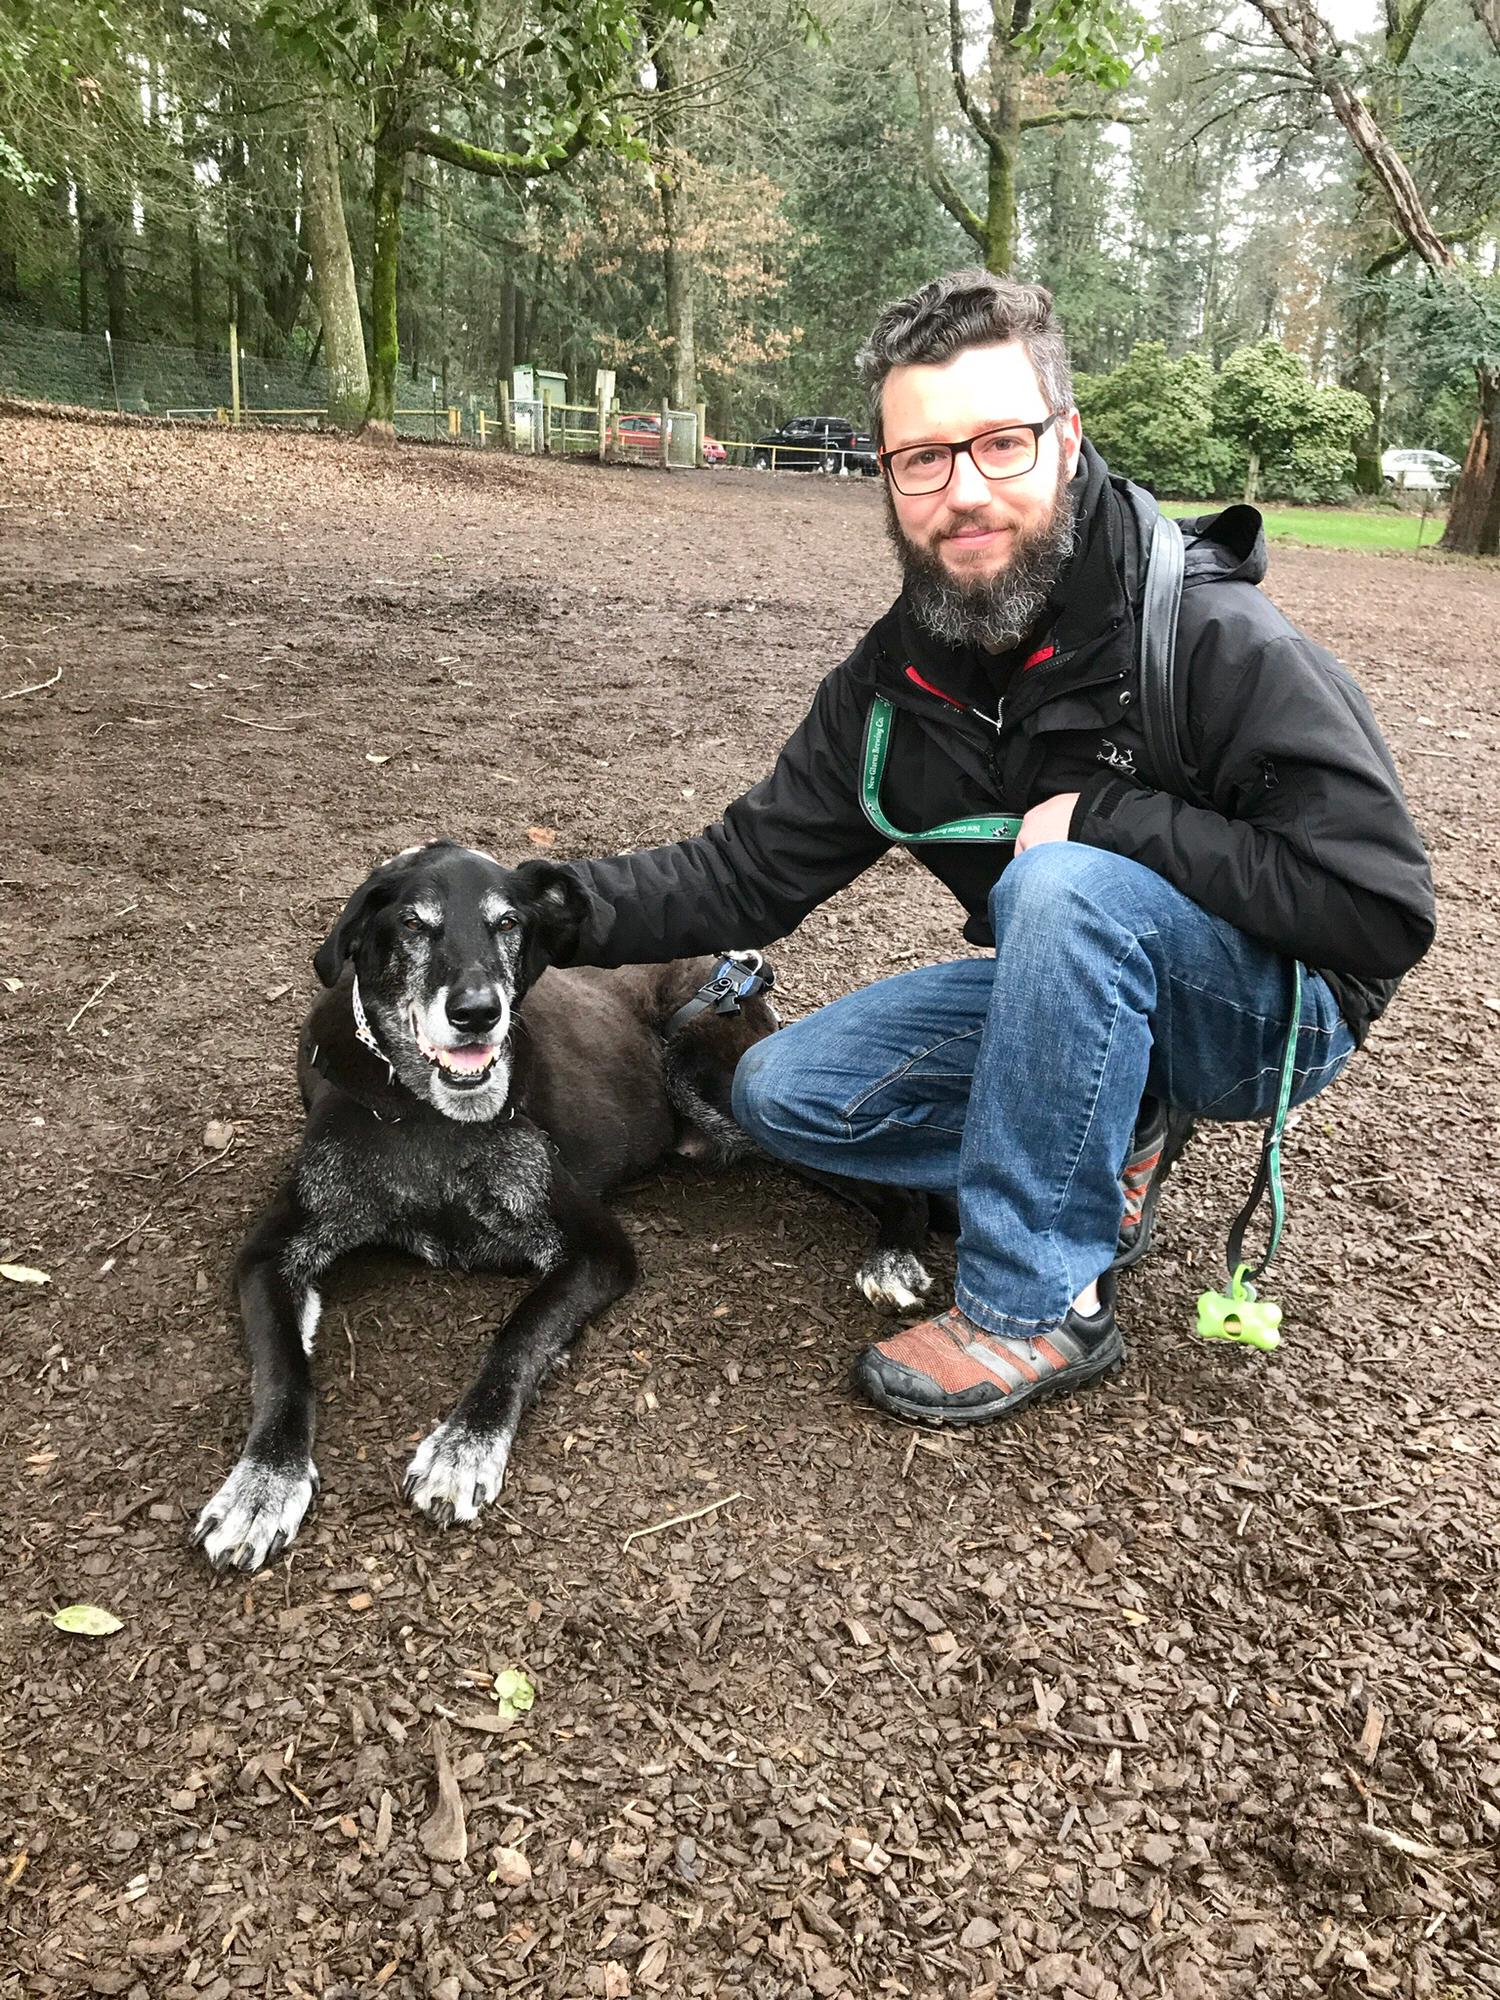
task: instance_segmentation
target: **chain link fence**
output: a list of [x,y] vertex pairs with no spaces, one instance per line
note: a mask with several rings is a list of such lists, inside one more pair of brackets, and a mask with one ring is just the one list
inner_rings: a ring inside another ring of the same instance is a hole
[[[112,340],[104,333],[88,336],[0,319],[0,394],[116,413],[172,418],[229,419],[235,403],[230,354],[163,344]],[[444,394],[438,376],[398,376],[396,428],[402,435],[478,445],[504,445],[521,452],[600,458],[600,413],[597,407],[544,400],[507,399],[506,408],[466,387]],[[310,427],[323,421],[327,400],[327,372],[319,362],[267,359],[239,350],[241,422]],[[665,459],[661,411],[633,413],[613,409],[605,413],[605,457],[611,461],[687,469],[700,463],[699,419],[694,411],[668,411]]]

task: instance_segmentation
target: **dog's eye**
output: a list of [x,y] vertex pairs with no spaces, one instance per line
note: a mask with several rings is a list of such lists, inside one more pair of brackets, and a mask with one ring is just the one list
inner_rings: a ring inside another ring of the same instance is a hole
[[402,927],[409,931],[417,933],[423,933],[428,931],[430,927],[422,918],[414,913],[407,913],[401,917]]
[[517,928],[519,920],[514,913],[506,913],[497,919],[494,927],[497,932],[508,932]]

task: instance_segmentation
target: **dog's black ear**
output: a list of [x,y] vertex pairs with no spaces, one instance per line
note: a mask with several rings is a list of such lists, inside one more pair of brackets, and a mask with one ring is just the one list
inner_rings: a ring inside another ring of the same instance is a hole
[[588,896],[575,875],[567,866],[540,860],[527,860],[514,871],[531,920],[533,939],[540,945],[545,961],[567,965],[570,961],[589,910]]
[[368,921],[395,898],[403,869],[397,862],[386,862],[371,873],[349,898],[329,934],[314,954],[314,968],[321,985],[330,988],[335,985],[345,964],[357,952]]

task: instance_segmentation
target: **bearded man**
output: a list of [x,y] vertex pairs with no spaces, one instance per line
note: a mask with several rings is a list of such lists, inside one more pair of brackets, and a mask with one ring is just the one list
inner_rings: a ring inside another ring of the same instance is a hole
[[[825,680],[771,773],[701,835],[674,845],[574,866],[591,904],[578,959],[613,965],[771,943],[901,841],[949,887],[968,916],[962,935],[987,953],[896,975],[836,1001],[750,1050],[735,1078],[735,1116],[770,1153],[817,1172],[955,1196],[960,1220],[955,1305],[864,1350],[855,1383],[885,1410],[931,1422],[982,1423],[1104,1374],[1122,1358],[1114,1274],[1146,1249],[1158,1181],[1193,1119],[1256,1120],[1274,1111],[1299,981],[1293,1103],[1335,1080],[1435,931],[1431,874],[1390,757],[1359,688],[1255,588],[1266,568],[1259,516],[1244,506],[1189,524],[1177,643],[1178,728],[1193,796],[1162,790],[1147,767],[1136,634],[1149,535],[1129,494],[1083,437],[1063,339],[1046,290],[969,270],[933,282],[883,312],[859,361],[872,404],[891,533],[905,578],[899,600]],[[985,823],[1020,814],[1013,844]]]

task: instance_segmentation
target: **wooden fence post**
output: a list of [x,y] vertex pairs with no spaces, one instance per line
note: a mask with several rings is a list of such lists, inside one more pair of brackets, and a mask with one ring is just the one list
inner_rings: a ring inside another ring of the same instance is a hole
[[499,393],[499,421],[501,430],[502,442],[507,448],[514,448],[514,435],[511,408],[511,392],[509,386],[502,382],[497,385]]
[[232,317],[229,328],[229,339],[231,370],[231,422],[237,428],[241,422],[241,401],[239,363],[239,351],[236,322]]
[[696,437],[696,462],[699,467],[707,466],[706,447],[706,403],[700,402],[695,405]]
[[670,471],[670,403],[668,398],[664,396],[660,404],[661,444],[661,461],[664,470]]

